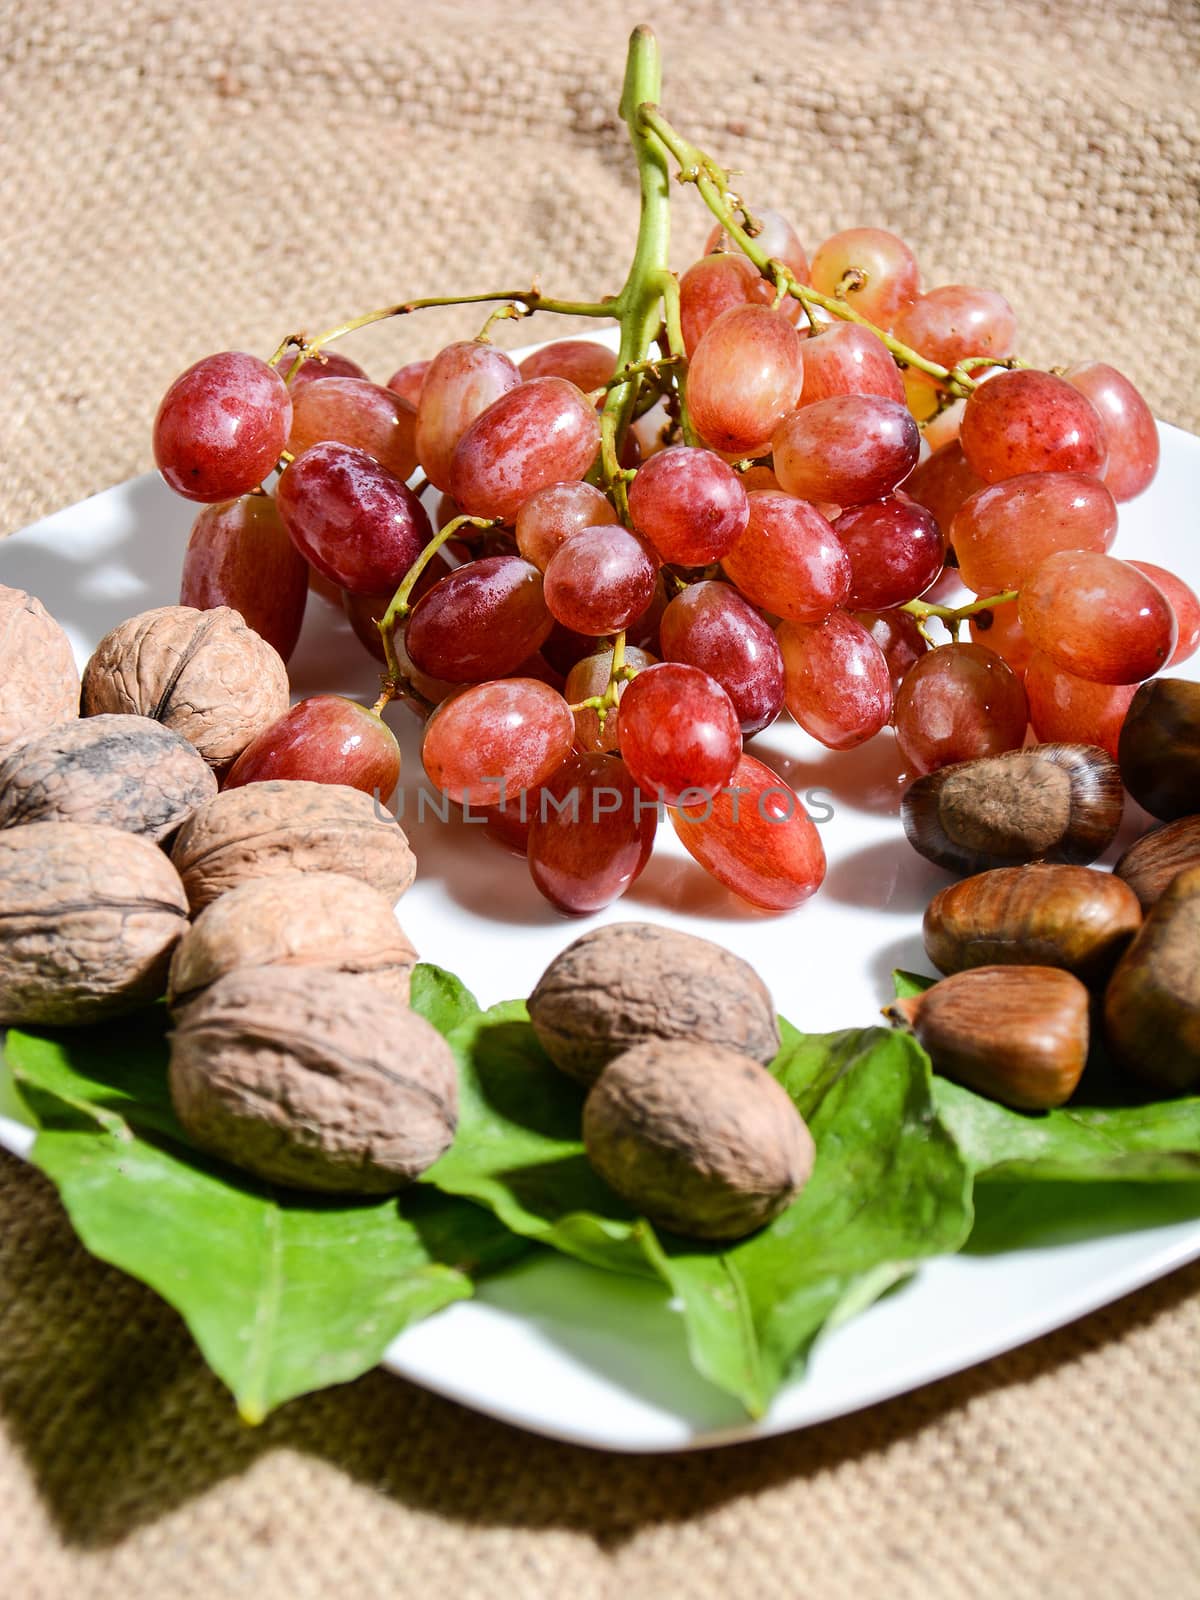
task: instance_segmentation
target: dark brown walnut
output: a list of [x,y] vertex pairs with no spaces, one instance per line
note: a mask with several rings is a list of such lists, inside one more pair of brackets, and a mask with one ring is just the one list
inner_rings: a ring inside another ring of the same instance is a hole
[[59,624],[49,615],[39,600],[18,589],[0,585],[0,755],[31,737],[75,719],[79,715],[80,681],[69,640]]
[[372,1194],[394,1192],[424,1172],[452,1143],[457,1119],[457,1082],[454,1056],[439,1032],[398,998],[344,973],[277,966],[245,969],[222,976],[181,1015],[171,1039],[169,1080],[172,1103],[183,1127],[201,1148],[260,1178],[290,1187],[327,1192]]
[[77,1025],[127,1013],[158,999],[164,993],[172,950],[187,926],[187,903],[182,884],[167,857],[151,841],[122,830],[59,821],[34,823],[0,833],[0,1023]]
[[778,1052],[780,1042],[777,1019],[769,990],[750,965],[714,943],[650,923],[619,923],[593,931],[572,942],[546,969],[528,1002],[529,1015],[540,1042],[555,1065],[581,1083],[592,1084],[609,1061],[631,1047],[651,1039],[685,1039],[699,1045],[717,1045],[739,1051],[765,1064]]
[[746,1055],[717,1046],[677,1040],[650,1040],[627,1051],[607,1065],[587,1095],[583,1119],[584,1144],[590,1164],[628,1204],[662,1228],[703,1239],[734,1240],[753,1232],[782,1212],[802,1189],[812,1170],[815,1151],[810,1133],[785,1091],[764,1067]]
[[0,829],[38,821],[60,820],[115,827],[159,841],[170,835],[191,812],[217,794],[217,783],[212,771],[189,742],[157,722],[138,716],[101,715],[76,721],[27,741],[0,764]]
[[292,871],[338,872],[370,884],[394,904],[414,880],[416,865],[404,831],[372,797],[348,786],[293,780],[270,780],[225,791],[194,813],[179,831],[171,856],[184,882],[193,911],[199,911],[222,894],[250,880]]
[[1104,1018],[1106,1038],[1117,1061],[1144,1081],[1169,1092],[1191,1092],[1200,1087],[1200,867],[1192,867],[1176,875],[1148,913],[1142,929],[1115,970],[1105,995]]
[[192,1002],[223,974],[245,967],[280,966],[336,970],[369,981],[407,1003],[416,952],[396,920],[390,899],[360,880],[329,872],[291,872],[245,882],[205,908],[177,946],[170,969],[168,1003],[175,1011]]
[[1118,758],[1122,777],[1131,795],[1154,817],[1170,821],[1200,811],[1200,683],[1182,679],[1156,678],[1143,684],[1132,699],[1119,735]]
[[1107,753],[1095,746],[1047,744],[945,767],[913,782],[902,800],[901,817],[909,841],[920,854],[951,871],[966,874],[1034,861],[1086,865],[1099,857],[1116,835],[1124,808],[1120,770]]
[[925,913],[923,932],[927,953],[941,972],[950,973],[993,964],[1056,967],[1069,971],[1087,984],[1102,984],[1141,925],[1141,910],[1133,890],[1109,873],[1084,867],[1038,864],[984,872],[948,886],[936,895]]
[[1192,815],[1164,824],[1146,834],[1127,849],[1115,866],[1114,874],[1129,884],[1145,911],[1153,905],[1178,873],[1190,867],[1200,866],[1200,815]]
[[1046,966],[994,966],[974,968],[945,978],[920,995],[898,1000],[884,1009],[887,1018],[911,1031],[929,1054],[936,1072],[1015,1109],[1039,1110],[1063,1105],[1075,1090],[1086,1063],[1089,1038],[1089,993],[1080,981],[1065,971]]
[[185,737],[213,768],[223,768],[234,760],[248,744],[289,709],[287,670],[277,651],[247,625],[239,613],[225,606],[203,611],[183,606],[169,606],[147,611],[122,623],[101,641],[83,674],[83,707],[85,714],[122,713],[151,717]]

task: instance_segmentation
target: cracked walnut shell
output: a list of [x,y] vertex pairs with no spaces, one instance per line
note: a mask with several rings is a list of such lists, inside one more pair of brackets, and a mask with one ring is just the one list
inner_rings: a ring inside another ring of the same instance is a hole
[[79,716],[80,679],[67,635],[37,599],[18,589],[0,585],[0,754],[36,735],[75,719]]

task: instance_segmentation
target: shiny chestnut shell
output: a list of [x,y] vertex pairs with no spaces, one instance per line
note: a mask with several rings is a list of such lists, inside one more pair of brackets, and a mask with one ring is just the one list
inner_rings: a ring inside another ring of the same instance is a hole
[[1163,1093],[1195,1092],[1200,1086],[1200,866],[1177,874],[1147,916],[1142,929],[1116,967],[1104,997],[1104,1028],[1110,1050],[1119,1064]]
[[1183,817],[1156,827],[1129,846],[1114,867],[1114,875],[1128,883],[1146,912],[1155,903],[1178,873],[1191,867],[1200,866],[1200,814]]
[[1200,806],[1200,683],[1182,679],[1158,678],[1144,683],[1133,697],[1119,735],[1118,757],[1122,778],[1131,795],[1154,817],[1170,821],[1195,812]]

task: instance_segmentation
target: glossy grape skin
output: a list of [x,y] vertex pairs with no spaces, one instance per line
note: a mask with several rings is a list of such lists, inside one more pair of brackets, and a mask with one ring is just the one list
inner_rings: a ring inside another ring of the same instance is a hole
[[369,376],[360,365],[342,354],[332,351],[322,352],[303,361],[293,377],[290,373],[296,357],[293,352],[287,352],[278,364],[277,368],[295,399],[299,392],[313,382],[334,377],[359,379],[366,380]]
[[154,423],[153,445],[156,464],[167,485],[185,498],[206,503],[220,502],[249,493],[272,472],[286,444],[292,421],[292,398],[279,373],[255,356],[239,352],[225,352],[204,358],[177,377],[163,397]]
[[408,363],[396,370],[388,380],[387,387],[403,399],[407,400],[415,409],[418,405],[425,377],[432,360],[424,359]]
[[407,622],[407,645],[413,660],[422,671],[449,682],[477,683],[512,672],[542,645],[553,623],[544,599],[542,574],[519,556],[499,555],[465,563],[438,582],[417,602]]
[[704,440],[715,450],[752,456],[766,453],[776,428],[795,403],[803,381],[803,344],[792,323],[781,313],[767,306],[745,305],[723,312],[700,338],[690,362],[688,376],[688,401],[693,423]]
[[911,666],[929,650],[929,644],[920,631],[915,617],[901,610],[891,609],[880,611],[857,610],[851,614],[871,635],[883,653],[887,664],[894,693]]
[[685,351],[689,357],[693,355],[702,336],[722,313],[734,307],[755,304],[770,306],[775,298],[775,288],[745,256],[732,252],[707,254],[687,269],[680,279],[680,319]]
[[294,396],[292,426],[287,446],[295,457],[321,441],[336,441],[365,451],[402,481],[410,478],[418,462],[414,443],[416,414],[411,404],[385,388],[360,378],[328,376],[318,383],[308,383]]
[[472,422],[498,399],[519,386],[522,378],[514,362],[501,351],[480,340],[457,341],[443,348],[431,361],[423,377],[417,408],[415,446],[422,470],[436,488],[453,493],[451,479],[455,449]]
[[1088,398],[1066,381],[1049,372],[1018,370],[999,374],[977,388],[967,401],[960,429],[960,439],[969,464],[985,481],[992,483],[1035,472],[1076,472],[1102,479],[1109,454],[1103,423]]
[[[341,589],[334,591],[335,603],[339,603],[355,635],[373,657],[382,662],[387,660],[377,622],[384,616],[393,597],[394,590],[373,594],[363,594]],[[414,603],[452,570],[440,550],[425,565],[413,588],[409,602]]]
[[574,385],[559,377],[536,378],[503,395],[477,416],[456,445],[451,471],[450,491],[457,503],[469,514],[513,522],[523,503],[534,493],[552,483],[584,478],[599,451],[600,426],[596,411]]
[[1022,585],[1018,605],[1021,625],[1032,647],[1047,655],[1059,667],[1085,680],[1109,684],[1127,684],[1143,681],[1164,665],[1174,651],[1178,636],[1177,619],[1165,595],[1151,580],[1128,564],[1105,554],[1068,550],[1049,555]]
[[722,563],[727,576],[749,601],[775,614],[803,624],[818,621],[847,600],[852,575],[849,559],[830,523],[812,505],[781,492],[754,491],[748,496],[750,513],[747,530]]
[[342,696],[325,694],[302,699],[242,751],[223,783],[225,790],[254,782],[281,779],[343,784],[376,796],[381,806],[387,803],[399,779],[401,756],[394,735],[376,712]]
[[1050,555],[1062,550],[1107,551],[1117,534],[1118,512],[1111,495],[1100,481],[1082,473],[1031,473],[983,488],[964,502],[951,523],[950,534],[964,585],[981,596],[1021,587],[1038,565]]
[[680,445],[659,452],[640,469],[629,490],[629,511],[634,527],[654,546],[663,561],[686,566],[701,566],[722,559],[746,530],[749,514],[746,491],[734,470],[712,451]]
[[261,495],[251,495],[204,508],[193,525],[182,567],[179,604],[205,610],[227,605],[238,611],[250,627],[274,647],[286,662],[299,636],[308,593],[308,566],[289,538],[272,498]]
[[851,508],[838,518],[833,528],[850,561],[852,573],[848,606],[854,609],[883,610],[919,597],[935,582],[945,563],[946,544],[935,518],[924,507],[893,496]]
[[911,668],[897,694],[893,718],[898,744],[910,768],[921,775],[948,765],[1019,748],[1024,740],[1028,716],[1027,700],[1020,680],[999,655],[974,643],[953,643],[931,650]]
[[1015,602],[1004,604],[969,618],[969,629],[972,640],[1001,656],[1018,676],[1024,678],[1033,650],[1020,621],[1018,607]]
[[543,784],[571,753],[574,725],[570,709],[561,695],[537,679],[508,678],[468,687],[440,704],[425,725],[421,757],[430,783],[460,804],[485,807],[500,806],[524,789],[533,790]]
[[527,853],[531,879],[542,895],[565,914],[582,915],[598,911],[624,893],[644,868],[652,851],[658,818],[657,802],[641,793],[623,761],[611,754],[577,754],[568,759],[544,784],[528,829]]
[[645,612],[654,592],[657,570],[641,541],[619,525],[580,529],[553,554],[545,572],[545,602],[551,617],[575,631],[596,637],[616,633]]
[[554,483],[538,491],[523,503],[517,515],[515,530],[517,546],[522,556],[544,572],[549,561],[558,548],[569,536],[585,527],[614,524],[618,522],[616,511],[602,491],[586,482]]
[[1176,617],[1178,633],[1175,649],[1165,665],[1169,667],[1189,658],[1200,645],[1200,597],[1177,575],[1152,563],[1131,560],[1128,564],[1153,582],[1165,595]]
[[770,725],[782,711],[784,694],[783,664],[775,634],[762,617],[731,585],[714,581],[693,583],[668,604],[661,621],[660,636],[663,658],[699,667],[722,686],[732,701],[744,738]]
[[519,370],[523,382],[539,377],[550,376],[566,379],[586,394],[602,387],[612,378],[616,367],[616,352],[596,342],[580,339],[568,339],[553,342],[534,351],[520,363]]
[[432,535],[427,515],[411,489],[364,452],[339,443],[318,443],[286,467],[276,488],[276,502],[290,537],[309,563],[337,586],[364,594],[394,590]]
[[819,623],[804,625],[786,621],[776,630],[785,668],[785,703],[795,721],[822,744],[834,750],[848,750],[865,742],[887,725],[894,704],[891,675],[882,649],[869,631],[846,611],[836,610]]
[[835,322],[805,340],[803,347],[803,384],[797,404],[802,407],[836,395],[855,394],[874,394],[902,404],[905,399],[904,383],[900,371],[887,348],[875,334],[861,325],[849,322]]
[[[610,680],[614,649],[610,647],[597,653],[583,657],[574,664],[567,675],[563,694],[571,706],[577,706],[583,701],[604,693]],[[602,731],[598,712],[592,708],[582,708],[574,711],[576,750],[585,753],[616,752],[619,748],[618,717],[615,710],[608,710]],[[658,657],[636,647],[626,646],[625,663],[637,673],[657,663]],[[627,681],[617,686],[618,705],[628,686]]]
[[849,270],[855,267],[866,273],[866,284],[847,291],[847,303],[868,320],[889,331],[901,309],[916,297],[920,288],[919,269],[911,249],[896,235],[878,228],[852,228],[835,234],[821,245],[813,256],[811,266],[812,286],[824,294],[833,295]]
[[527,857],[529,831],[533,817],[537,814],[543,789],[539,787],[533,790],[523,790],[506,800],[503,805],[469,808],[471,825],[480,825],[473,820],[481,816],[485,836],[493,843],[515,855]]
[[652,597],[644,612],[632,621],[625,630],[627,643],[657,653],[659,649],[659,630],[662,616],[668,601],[665,582],[661,570],[657,576]]
[[[799,283],[808,284],[810,280],[809,267],[805,250],[799,237],[790,221],[774,208],[756,208],[753,213],[760,230],[754,235],[756,245],[764,251],[769,260],[778,260],[788,267]],[[711,231],[705,245],[706,255],[723,248],[735,249],[719,223]],[[793,302],[797,313],[801,310],[798,302]]]
[[1034,651],[1030,657],[1024,680],[1031,724],[1038,739],[1045,742],[1094,744],[1104,749],[1116,760],[1120,733],[1129,705],[1138,689],[1136,684],[1110,686],[1084,680],[1064,671],[1042,652]]
[[795,792],[771,768],[743,753],[728,788],[709,800],[671,809],[672,827],[687,850],[711,875],[751,905],[771,913],[792,910],[818,890],[826,872],[826,858],[819,834]]
[[[900,311],[892,328],[896,338],[930,360],[950,369],[964,359],[973,356],[1005,357],[1011,353],[1016,336],[1016,315],[1007,300],[995,291],[956,284],[939,287],[925,293]],[[914,368],[915,377],[926,376]]]
[[682,794],[714,793],[730,781],[743,747],[735,709],[727,694],[713,678],[695,667],[673,662],[662,662],[639,673],[624,693],[618,715],[620,753],[640,787],[668,804],[677,804]]
[[906,407],[878,396],[852,395],[833,397],[796,410],[784,419],[773,439],[774,471],[785,491],[802,499],[831,501],[846,508],[888,495],[911,474],[920,454],[920,431]]
[[1134,385],[1116,369],[1103,362],[1086,362],[1070,367],[1064,374],[1065,380],[1087,397],[1101,418],[1108,445],[1108,461],[1103,480],[1117,502],[1123,502],[1141,493],[1153,479],[1157,471],[1160,451],[1157,426],[1150,408]]
[[949,535],[954,517],[963,504],[985,484],[969,465],[958,440],[954,439],[938,449],[924,461],[919,463],[903,486],[905,494],[929,510],[945,534]]

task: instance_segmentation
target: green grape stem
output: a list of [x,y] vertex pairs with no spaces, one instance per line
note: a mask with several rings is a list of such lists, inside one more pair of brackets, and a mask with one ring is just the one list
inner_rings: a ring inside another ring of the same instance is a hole
[[497,520],[461,515],[450,521],[427,543],[408,570],[383,615],[376,624],[380,632],[387,668],[385,686],[402,684],[403,674],[396,655],[393,636],[395,628],[408,614],[411,593],[422,572],[436,553],[458,530],[467,525],[487,529],[500,525]]

